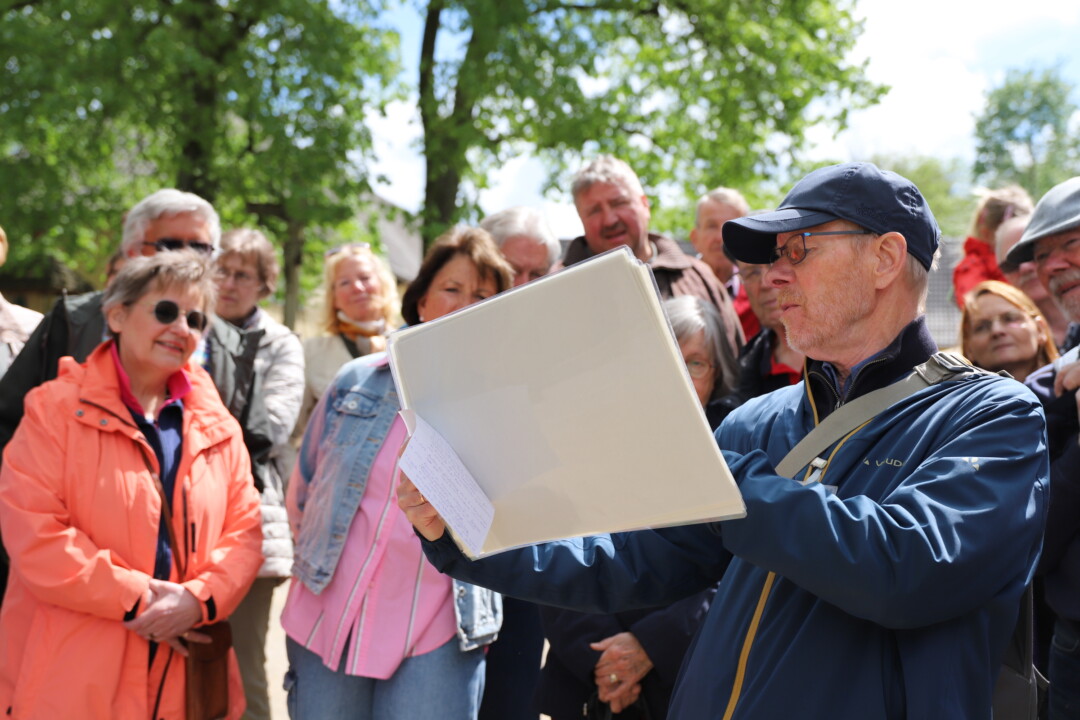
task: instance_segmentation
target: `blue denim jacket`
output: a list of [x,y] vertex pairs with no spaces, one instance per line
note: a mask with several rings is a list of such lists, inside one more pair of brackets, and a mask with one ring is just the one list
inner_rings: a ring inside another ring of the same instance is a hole
[[[297,462],[295,481],[305,483],[298,489],[297,498],[303,517],[296,542],[293,575],[318,595],[333,578],[352,521],[359,508],[371,467],[385,440],[399,408],[398,397],[384,353],[357,358],[343,367],[311,415]],[[455,580],[453,592],[461,650],[469,650],[494,642],[502,621],[502,596],[489,590]]]

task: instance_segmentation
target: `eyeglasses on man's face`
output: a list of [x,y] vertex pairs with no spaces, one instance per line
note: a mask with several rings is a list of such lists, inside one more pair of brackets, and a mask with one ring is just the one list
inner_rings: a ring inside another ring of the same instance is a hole
[[773,248],[770,264],[777,262],[782,258],[787,258],[791,265],[797,265],[803,262],[809,253],[816,248],[806,248],[806,238],[825,236],[840,236],[873,235],[873,232],[865,230],[839,230],[837,231],[803,232],[792,235],[784,245]]
[[213,245],[199,241],[194,241],[170,237],[166,237],[151,241],[144,241],[143,246],[153,246],[158,252],[169,251],[178,251],[186,248],[208,256],[213,250]]

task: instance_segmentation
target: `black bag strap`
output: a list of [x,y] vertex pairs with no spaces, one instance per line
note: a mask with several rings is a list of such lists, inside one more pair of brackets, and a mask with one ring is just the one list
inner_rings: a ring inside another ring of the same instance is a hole
[[[186,562],[181,557],[173,523],[172,509],[159,475],[153,468],[145,449],[140,445],[145,460],[151,476],[162,503],[162,515],[167,527],[167,535],[178,577],[182,582],[186,571]],[[157,718],[165,684],[171,664],[175,652],[171,646],[163,646],[168,648],[169,652],[156,694],[152,717]]]
[[986,372],[974,367],[962,357],[948,353],[938,352],[913,370],[907,377],[895,383],[862,396],[838,408],[801,440],[776,467],[777,474],[787,477],[792,477],[822,452],[849,432],[869,421],[889,407],[923,389],[943,381]]
[[362,353],[360,351],[357,343],[342,333],[338,334],[353,359],[360,357]]

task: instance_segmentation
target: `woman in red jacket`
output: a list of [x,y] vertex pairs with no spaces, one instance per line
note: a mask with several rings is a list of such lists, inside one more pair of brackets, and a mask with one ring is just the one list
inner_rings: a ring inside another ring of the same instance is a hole
[[997,263],[995,249],[995,235],[998,228],[1005,222],[1014,217],[1030,215],[1033,209],[1032,200],[1024,189],[1013,184],[996,190],[982,190],[978,192],[980,199],[972,221],[971,234],[966,239],[963,247],[964,255],[953,269],[954,300],[962,310],[965,295],[981,282],[988,280],[1006,281]]
[[[80,365],[63,358],[58,378],[31,391],[25,399],[26,415],[5,451],[0,476],[0,526],[13,568],[0,615],[0,713],[15,718],[183,719],[186,644],[206,639],[198,628],[229,616],[248,588],[262,560],[259,503],[239,425],[226,410],[207,372],[188,361],[201,341],[215,291],[211,266],[192,252],[180,251],[129,260],[104,295],[103,307],[110,336]],[[230,719],[243,713],[243,696],[234,657],[230,663]]]

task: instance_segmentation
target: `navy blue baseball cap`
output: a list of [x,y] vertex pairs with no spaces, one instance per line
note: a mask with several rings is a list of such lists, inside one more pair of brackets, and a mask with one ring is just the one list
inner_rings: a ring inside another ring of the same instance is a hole
[[870,163],[845,163],[815,170],[798,182],[786,196],[777,210],[730,220],[722,228],[724,246],[737,260],[755,264],[767,264],[772,261],[777,234],[802,230],[840,219],[847,220],[875,233],[899,232],[907,241],[907,251],[925,267],[930,268],[940,241],[940,229],[927,203],[915,185],[896,173],[882,170]]

